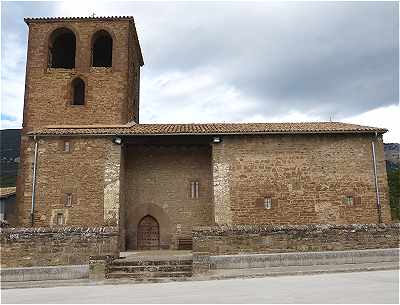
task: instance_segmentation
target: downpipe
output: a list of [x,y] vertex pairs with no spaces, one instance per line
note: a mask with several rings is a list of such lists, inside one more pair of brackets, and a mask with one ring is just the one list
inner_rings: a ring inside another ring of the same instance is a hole
[[38,141],[36,136],[33,137],[35,138],[33,138],[35,142],[34,155],[32,174],[32,191],[31,206],[31,210],[30,214],[31,218],[31,226],[35,225],[34,224],[35,201],[36,193],[36,173],[37,169],[38,149]]
[[376,154],[375,146],[375,142],[377,138],[377,133],[375,133],[375,139],[371,142],[372,148],[373,165],[374,175],[375,184],[376,198],[376,202],[378,214],[378,223],[382,223],[381,209],[381,205],[380,198],[378,180],[377,173]]

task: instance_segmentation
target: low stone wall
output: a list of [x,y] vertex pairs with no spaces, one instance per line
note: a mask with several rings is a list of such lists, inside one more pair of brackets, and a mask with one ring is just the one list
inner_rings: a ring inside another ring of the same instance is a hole
[[64,228],[4,228],[0,230],[1,256],[1,267],[21,267],[42,266],[73,265],[88,264],[90,256],[119,256],[118,239],[118,229],[113,227],[90,228],[62,227]]
[[69,265],[65,266],[47,266],[33,267],[11,268],[0,268],[0,274],[1,282],[16,282],[33,281],[56,280],[61,280],[84,279],[89,278],[89,265]]
[[276,253],[262,254],[221,255],[215,256],[210,256],[210,269],[239,269],[262,268],[294,266],[338,265],[347,264],[387,263],[391,262],[398,265],[399,259],[399,248],[392,249],[377,249],[355,250],[333,251],[305,252]]
[[[362,224],[340,225],[308,225],[282,226],[240,225],[201,227],[194,228],[192,233],[193,239],[193,274],[207,273],[219,259],[225,260],[227,255],[232,255],[231,260],[242,260],[244,255],[248,255],[244,260],[253,261],[257,254],[300,252],[338,251],[349,250],[380,249],[399,248],[399,235],[400,223],[395,224]],[[236,268],[240,265],[235,261]]]
[[322,225],[268,226],[255,225],[239,226],[222,226],[202,227],[194,228],[193,233],[193,253],[206,253],[210,255],[217,255],[251,253],[279,253],[290,252],[346,250],[386,248],[399,248],[399,235],[400,223],[395,224],[362,224],[340,225]]

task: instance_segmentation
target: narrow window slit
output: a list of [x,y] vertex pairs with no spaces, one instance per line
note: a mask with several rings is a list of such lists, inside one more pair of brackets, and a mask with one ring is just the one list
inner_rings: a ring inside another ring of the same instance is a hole
[[72,195],[71,193],[67,193],[65,197],[65,207],[71,207],[72,205]]
[[264,198],[264,208],[267,209],[271,209],[272,207],[272,199],[271,197],[268,197]]
[[191,183],[190,181],[191,191],[191,196],[190,194],[191,199],[198,199],[199,197],[199,182],[197,181],[192,181]]

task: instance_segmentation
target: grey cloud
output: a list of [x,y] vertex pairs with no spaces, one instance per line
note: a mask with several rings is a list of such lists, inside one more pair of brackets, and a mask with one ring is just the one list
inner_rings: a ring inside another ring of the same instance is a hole
[[[357,114],[379,107],[399,103],[398,79],[399,27],[398,2],[237,2],[233,3],[205,2],[98,2],[95,9],[96,15],[134,15],[145,62],[143,70],[141,102],[141,120],[146,122],[155,121],[239,121],[257,114],[267,118],[286,114],[291,111],[313,114],[327,119],[333,113],[337,119]],[[27,15],[34,16],[64,15],[56,3],[40,3],[2,2],[2,30],[25,34],[26,30],[22,18]],[[168,81],[168,75],[175,72],[181,73],[183,78],[196,82],[198,76],[209,75],[213,82],[188,92],[184,90],[172,96],[165,93],[174,85],[172,80]],[[24,68],[22,64],[18,68],[22,85]],[[6,39],[2,35],[2,49]]]
[[[341,116],[351,115],[398,102],[398,11],[396,3],[326,3],[292,3],[277,5],[270,5],[255,3],[246,6],[233,4],[217,10],[213,5],[199,5],[195,8],[179,7],[158,19],[159,25],[165,25],[157,28],[156,39],[144,43],[144,51],[146,62],[152,73],[156,74],[168,70],[192,71],[200,67],[209,67],[218,70],[218,77],[240,90],[245,95],[259,100],[258,110],[266,114],[275,114],[292,109],[303,111],[316,108],[324,115],[334,112]],[[143,40],[149,31],[150,24],[143,24]]]

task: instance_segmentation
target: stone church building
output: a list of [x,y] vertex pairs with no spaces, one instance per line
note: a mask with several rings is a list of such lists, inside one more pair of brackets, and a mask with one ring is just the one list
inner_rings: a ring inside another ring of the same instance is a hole
[[193,226],[257,224],[336,224],[389,222],[388,188],[385,167],[382,136],[384,129],[334,122],[299,123],[203,124],[139,124],[139,104],[140,70],[144,63],[133,17],[117,17],[59,18],[25,18],[29,30],[20,171],[17,186],[17,216],[13,225],[47,227],[51,226],[88,227],[114,226],[119,228],[121,250],[130,249],[184,249],[191,247],[191,231]]

